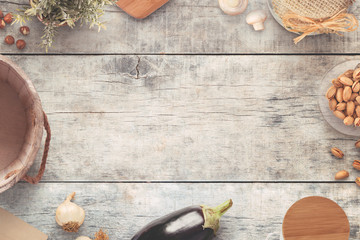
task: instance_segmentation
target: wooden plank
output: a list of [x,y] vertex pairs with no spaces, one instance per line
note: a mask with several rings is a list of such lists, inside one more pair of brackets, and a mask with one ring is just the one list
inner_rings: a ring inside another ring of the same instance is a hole
[[[218,2],[213,0],[194,1],[190,0],[181,1],[171,1],[143,21],[134,19],[115,6],[108,7],[103,20],[107,22],[107,30],[98,34],[97,29],[89,30],[87,26],[77,27],[73,30],[65,26],[59,29],[57,38],[50,53],[136,53],[140,54],[151,53],[288,53],[358,53],[360,48],[360,32],[346,33],[344,37],[333,35],[325,35],[308,38],[295,46],[292,41],[295,35],[284,30],[270,15],[266,1],[262,0],[253,0],[244,14],[237,16],[229,16],[223,13],[218,6]],[[38,46],[42,32],[43,25],[35,19],[28,24],[31,29],[31,35],[25,38],[28,44],[23,51],[16,50],[15,46],[9,47],[0,40],[0,48],[2,53],[45,53]],[[245,21],[246,13],[257,8],[266,9],[269,19],[265,22],[266,30],[262,32],[255,32]],[[13,11],[27,4],[28,0],[11,0],[2,2],[1,7],[3,11]],[[6,29],[1,35],[12,34],[17,38],[21,37],[17,30],[18,26],[15,25]],[[360,13],[358,3],[352,11],[357,17]]]
[[[130,239],[133,234],[148,222],[170,212],[188,206],[200,204],[216,205],[230,198],[234,200],[234,206],[222,217],[221,226],[216,239],[221,240],[239,240],[246,239],[250,240],[265,239],[270,232],[280,232],[283,217],[290,206],[301,198],[314,195],[325,196],[337,202],[344,210],[348,216],[350,223],[350,240],[359,239],[359,221],[360,209],[358,205],[358,188],[355,183],[341,184],[281,184],[259,183],[237,184],[232,183],[222,184],[147,184],[75,183],[71,184],[57,183],[49,183],[33,186],[23,183],[19,183],[15,187],[0,195],[0,205],[7,210],[49,235],[49,239],[53,240],[62,239],[74,239],[79,235],[92,235],[100,228],[107,229],[110,235],[110,239]],[[76,202],[84,208],[87,215],[79,234],[70,234],[65,232],[56,225],[54,218],[56,208],[71,191],[77,191]]]
[[[28,73],[39,93],[45,110],[49,115],[53,133],[52,147],[44,179],[49,180],[324,180],[333,180],[337,170],[348,169],[353,177],[357,172],[351,168],[352,161],[360,156],[353,143],[358,139],[339,134],[325,122],[318,107],[319,83],[327,70],[339,62],[357,57],[331,56],[141,56],[95,56],[91,57],[75,56],[10,56]],[[345,160],[337,160],[330,155],[330,147],[339,147],[345,154]],[[40,154],[33,168],[35,174],[40,160]]]

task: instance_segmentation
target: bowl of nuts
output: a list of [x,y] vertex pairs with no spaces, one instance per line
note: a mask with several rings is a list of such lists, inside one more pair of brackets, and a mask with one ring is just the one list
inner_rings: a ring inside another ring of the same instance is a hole
[[326,121],[336,130],[344,134],[354,136],[360,136],[360,60],[350,60],[337,65],[327,72],[322,80],[320,92],[321,92],[319,103],[321,111]]

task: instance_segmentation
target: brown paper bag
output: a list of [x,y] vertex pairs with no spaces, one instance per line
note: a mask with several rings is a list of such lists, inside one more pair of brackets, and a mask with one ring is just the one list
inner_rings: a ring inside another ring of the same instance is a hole
[[12,214],[8,212],[1,208],[0,209],[0,240],[47,240],[48,236],[37,229],[26,223]]

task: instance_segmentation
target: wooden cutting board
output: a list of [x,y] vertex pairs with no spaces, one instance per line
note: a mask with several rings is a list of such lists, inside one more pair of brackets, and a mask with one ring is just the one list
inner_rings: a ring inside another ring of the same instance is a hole
[[170,0],[119,0],[116,4],[127,13],[132,16],[136,18],[141,19],[145,18],[162,6]]
[[48,236],[37,229],[31,226],[15,216],[1,208],[0,209],[0,239],[3,240],[47,240]]
[[285,240],[348,240],[350,233],[350,227],[348,219],[342,208],[335,202],[326,198],[320,197],[307,197],[296,202],[287,212],[283,223],[283,235]]

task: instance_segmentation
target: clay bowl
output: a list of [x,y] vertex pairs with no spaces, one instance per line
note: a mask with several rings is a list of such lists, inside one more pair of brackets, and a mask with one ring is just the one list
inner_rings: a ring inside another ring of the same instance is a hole
[[[45,114],[42,109],[40,99],[32,83],[23,71],[14,63],[4,56],[0,55],[0,193],[8,189],[22,179],[31,183],[35,184],[39,182],[44,172],[51,135],[50,128]],[[42,162],[39,173],[36,177],[30,177],[25,175],[33,163],[40,146],[43,134],[43,127],[45,127],[47,134]]]

